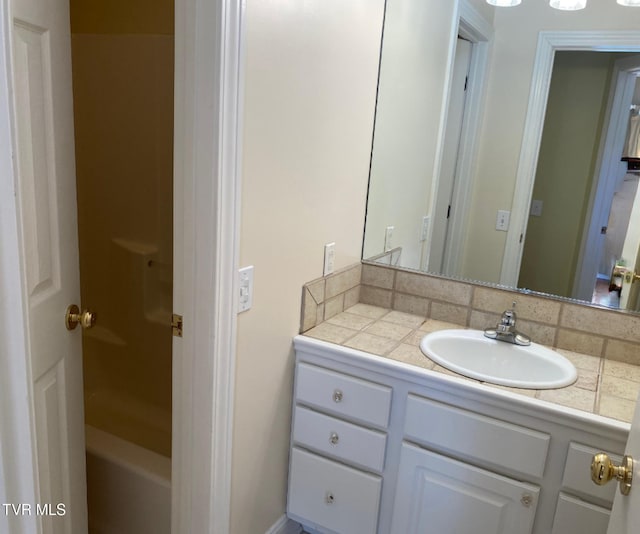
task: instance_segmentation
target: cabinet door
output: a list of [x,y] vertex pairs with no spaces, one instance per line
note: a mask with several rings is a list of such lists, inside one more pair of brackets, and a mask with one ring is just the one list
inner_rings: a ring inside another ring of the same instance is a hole
[[407,534],[528,534],[532,531],[539,491],[537,486],[516,481],[425,450],[403,442],[391,532]]
[[610,511],[604,508],[585,502],[562,493],[560,493],[552,530],[552,534],[606,534],[610,515]]

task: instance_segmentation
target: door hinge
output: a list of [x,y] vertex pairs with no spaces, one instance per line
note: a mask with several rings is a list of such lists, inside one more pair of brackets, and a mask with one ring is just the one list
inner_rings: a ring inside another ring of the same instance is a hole
[[172,335],[175,337],[183,337],[183,316],[174,313],[172,316],[171,326],[172,328]]

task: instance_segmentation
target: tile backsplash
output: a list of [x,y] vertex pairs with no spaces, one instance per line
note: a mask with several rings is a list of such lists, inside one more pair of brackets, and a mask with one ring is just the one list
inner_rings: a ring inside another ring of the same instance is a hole
[[518,319],[518,329],[530,336],[537,343],[633,364],[640,365],[640,316],[594,307],[467,282],[453,280],[397,268],[364,263],[355,265],[323,278],[312,281],[303,287],[301,334],[359,302],[477,329],[483,329],[498,323],[501,315],[515,300]]

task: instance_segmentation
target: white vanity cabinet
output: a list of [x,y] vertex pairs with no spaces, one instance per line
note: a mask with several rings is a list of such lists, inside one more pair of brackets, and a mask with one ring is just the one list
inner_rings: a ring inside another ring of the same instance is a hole
[[298,363],[296,369],[295,403],[293,417],[288,499],[288,515],[317,531],[356,534],[374,534],[377,529],[387,437],[386,430],[388,426],[392,388],[316,365]]
[[629,425],[510,393],[336,345],[299,336],[295,339],[296,370],[287,515],[315,534],[606,534],[608,515],[615,490],[614,485],[597,486],[590,481],[591,455],[601,450],[614,456],[624,450]]

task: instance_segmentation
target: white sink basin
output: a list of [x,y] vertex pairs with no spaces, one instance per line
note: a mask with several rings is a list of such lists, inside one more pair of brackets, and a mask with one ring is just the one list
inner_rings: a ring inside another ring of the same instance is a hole
[[561,354],[534,343],[528,346],[521,346],[485,337],[483,332],[476,330],[443,330],[428,334],[421,340],[420,347],[423,353],[438,364],[457,373],[485,382],[517,388],[534,389],[549,389],[565,387],[573,383],[577,378],[577,372],[573,364]]

